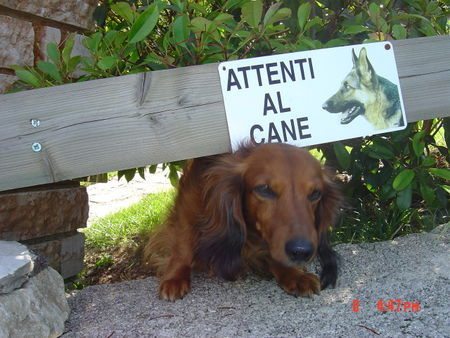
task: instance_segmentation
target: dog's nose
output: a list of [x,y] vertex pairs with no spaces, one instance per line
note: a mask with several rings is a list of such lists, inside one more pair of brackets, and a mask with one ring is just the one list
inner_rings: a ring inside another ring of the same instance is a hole
[[329,106],[328,101],[324,102],[322,105],[322,109],[327,110],[329,109]]
[[291,261],[296,262],[306,261],[312,256],[313,252],[313,246],[311,242],[303,239],[295,239],[290,241],[285,244],[285,250],[287,255]]

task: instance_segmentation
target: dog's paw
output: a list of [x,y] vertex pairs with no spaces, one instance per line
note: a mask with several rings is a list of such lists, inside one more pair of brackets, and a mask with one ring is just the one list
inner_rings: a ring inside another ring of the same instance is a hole
[[319,294],[321,289],[320,284],[319,278],[315,275],[310,273],[306,273],[296,274],[285,276],[279,282],[280,286],[289,294],[296,296],[310,296],[314,294]]
[[172,278],[174,279],[164,280],[160,283],[159,294],[160,299],[170,301],[174,301],[181,298],[185,295],[190,292],[190,279],[180,279]]

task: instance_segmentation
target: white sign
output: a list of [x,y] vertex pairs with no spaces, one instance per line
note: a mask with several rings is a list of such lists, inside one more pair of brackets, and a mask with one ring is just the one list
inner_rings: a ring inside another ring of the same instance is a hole
[[367,44],[291,53],[225,62],[219,64],[219,71],[231,143],[234,151],[242,141],[250,139],[257,143],[288,143],[300,146],[305,146],[399,130],[406,127],[406,120],[392,44],[385,42]]

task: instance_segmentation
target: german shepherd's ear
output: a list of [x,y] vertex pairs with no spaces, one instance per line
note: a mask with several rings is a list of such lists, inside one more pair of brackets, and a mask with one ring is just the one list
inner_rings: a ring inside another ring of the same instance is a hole
[[241,156],[237,154],[228,154],[220,157],[207,171],[205,175],[205,186],[203,198],[205,205],[205,212],[198,226],[199,236],[195,252],[196,259],[202,261],[213,268],[216,274],[227,280],[236,280],[240,267],[240,261],[241,251],[246,240],[246,226],[243,214],[243,170],[244,166]]
[[378,84],[378,78],[373,67],[370,62],[367,56],[367,50],[363,47],[360,52],[358,59],[353,49],[352,51],[352,55],[354,66],[359,77],[364,85],[374,89]]
[[330,285],[334,287],[337,279],[337,256],[335,252],[331,247],[328,241],[328,236],[327,231],[334,223],[341,204],[341,195],[335,183],[333,182],[329,173],[325,171],[324,176],[325,185],[322,193],[322,197],[316,210],[316,225],[319,231],[320,237],[318,252],[318,257],[323,271],[320,273],[321,289],[323,289]]

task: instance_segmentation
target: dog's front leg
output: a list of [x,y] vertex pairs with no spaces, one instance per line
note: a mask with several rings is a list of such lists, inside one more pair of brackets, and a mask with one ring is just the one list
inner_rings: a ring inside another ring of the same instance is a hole
[[298,267],[287,267],[271,259],[269,262],[269,266],[270,270],[283,290],[292,295],[297,296],[309,296],[313,294],[319,294],[320,290],[320,282],[317,276],[313,274],[306,272],[304,268]]
[[159,298],[166,300],[173,301],[182,298],[191,290],[191,269],[193,256],[191,244],[185,242],[183,243],[176,243],[178,244],[171,256],[165,272],[159,287]]

